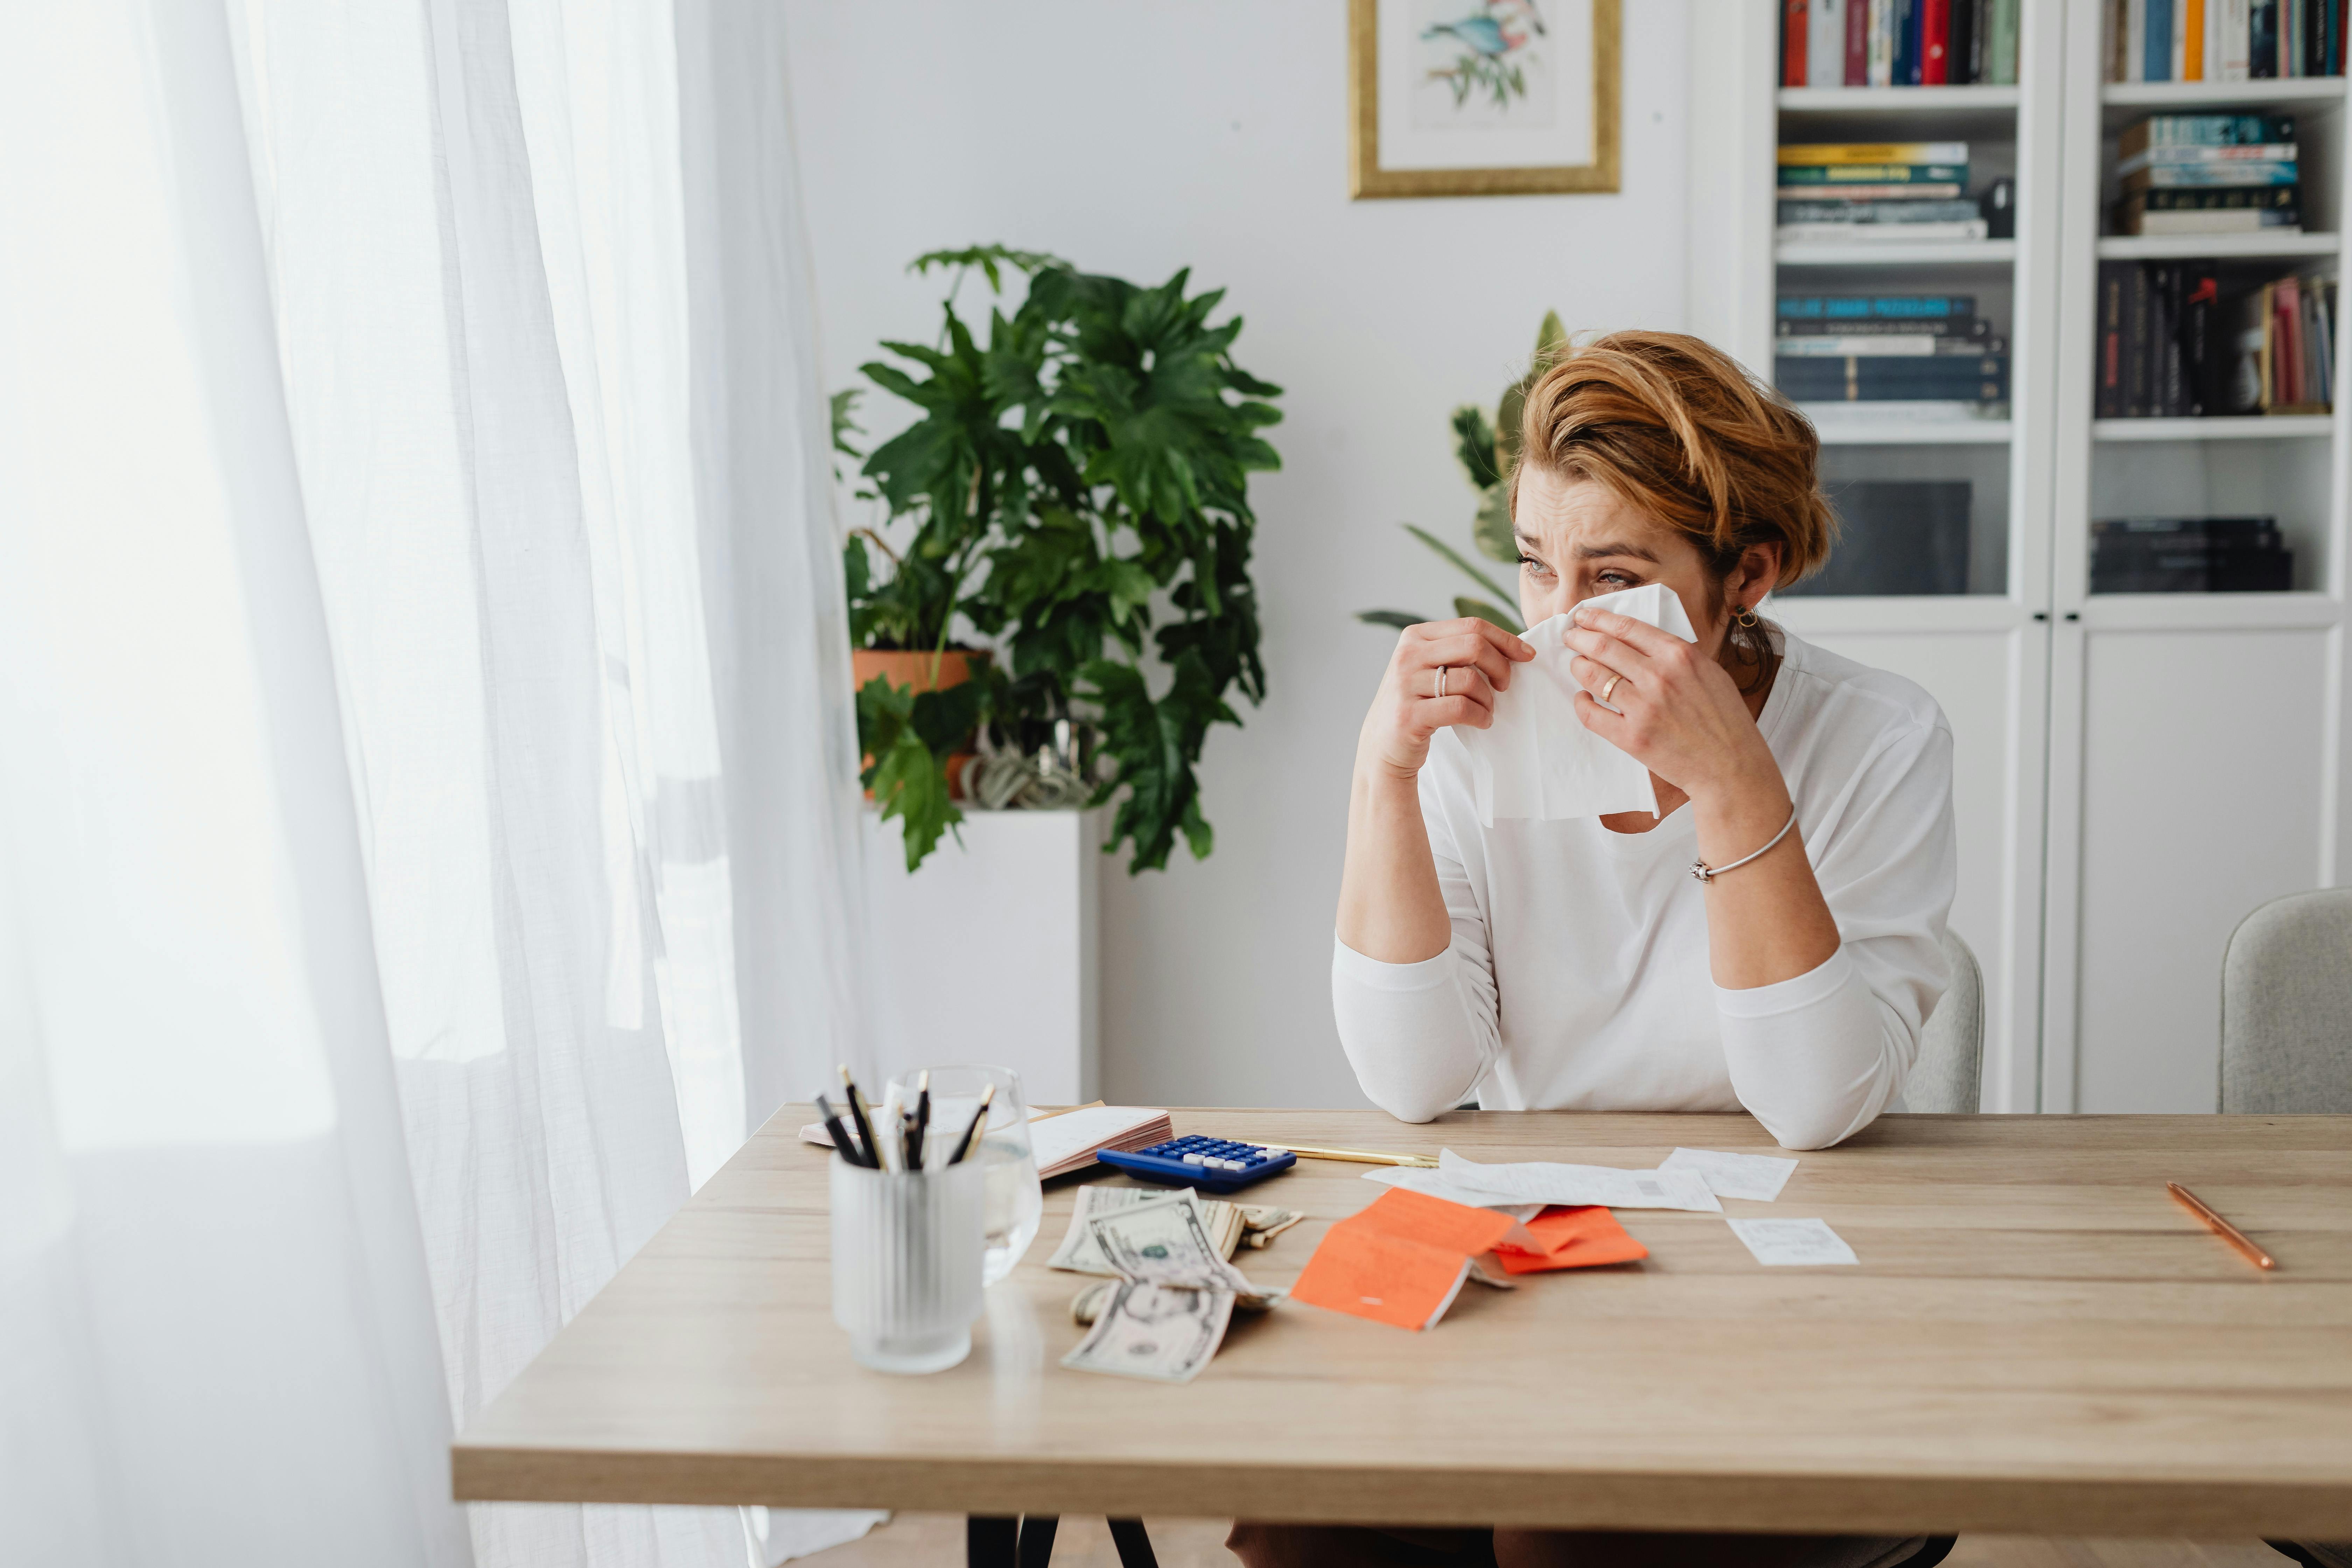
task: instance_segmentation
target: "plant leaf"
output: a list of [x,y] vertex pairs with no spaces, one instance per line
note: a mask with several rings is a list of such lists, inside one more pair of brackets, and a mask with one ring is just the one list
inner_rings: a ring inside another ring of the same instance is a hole
[[1480,570],[1458,552],[1422,528],[1407,522],[1402,526],[1496,597],[1507,599],[1513,597],[1513,594]]
[[1495,605],[1468,596],[1457,596],[1454,601],[1454,607],[1458,616],[1483,619],[1515,635],[1521,634],[1525,629],[1515,616]]
[[1473,522],[1473,540],[1482,554],[1517,568],[1521,553],[1515,539],[1510,507],[1509,481],[1499,480],[1483,492]]
[[1431,617],[1415,614],[1395,610],[1374,609],[1357,612],[1356,618],[1361,623],[1391,627],[1401,630],[1427,622]]
[[1501,477],[1496,459],[1496,434],[1482,410],[1474,405],[1465,405],[1454,409],[1449,421],[1455,437],[1455,454],[1475,489],[1484,490],[1494,485]]

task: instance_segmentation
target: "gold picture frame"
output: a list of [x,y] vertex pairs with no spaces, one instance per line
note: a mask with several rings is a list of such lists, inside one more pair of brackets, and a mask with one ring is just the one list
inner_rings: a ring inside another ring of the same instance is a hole
[[1620,189],[1621,0],[1590,0],[1591,26],[1591,158],[1589,163],[1431,168],[1382,168],[1380,151],[1381,105],[1380,38],[1382,6],[1405,5],[1409,0],[1349,0],[1350,194],[1352,199],[1477,195],[1614,193]]

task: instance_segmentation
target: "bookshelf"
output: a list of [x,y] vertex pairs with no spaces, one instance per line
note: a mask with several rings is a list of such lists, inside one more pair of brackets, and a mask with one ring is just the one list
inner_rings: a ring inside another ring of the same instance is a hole
[[[2224,289],[2336,271],[2352,189],[2343,79],[2132,84],[2102,82],[2102,0],[2023,0],[2016,87],[1778,89],[1780,5],[1740,0],[1693,39],[1688,274],[1690,326],[1769,377],[1777,293],[1937,291],[1973,295],[2011,345],[2011,416],[1934,426],[1850,416],[1820,422],[1826,483],[1883,478],[1968,479],[1973,487],[1968,592],[1902,598],[1779,596],[1771,612],[1801,637],[1919,681],[1941,702],[1954,731],[1961,879],[1952,920],[1988,973],[1985,1110],[2109,1111],[2212,1108],[2221,952],[2234,922],[2269,896],[2352,880],[2352,637],[2347,637],[2347,492],[2352,492],[2352,403],[2339,351],[2333,412],[2286,416],[2096,419],[2096,280],[2102,262],[2211,260]],[[1781,141],[1949,141],[1969,142],[1972,189],[2004,173],[2017,179],[2017,238],[1973,244],[1774,243],[1773,148]],[[2118,135],[2148,114],[2229,110],[2295,115],[2304,233],[2136,237],[2107,233]],[[2257,594],[2091,594],[2088,567],[2091,521],[2129,515],[2275,515],[2295,557],[2292,591]]]

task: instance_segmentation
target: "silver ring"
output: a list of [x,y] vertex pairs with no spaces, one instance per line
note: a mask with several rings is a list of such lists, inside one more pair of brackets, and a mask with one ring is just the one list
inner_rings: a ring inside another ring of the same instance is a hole
[[1449,667],[1441,666],[1435,669],[1434,698],[1442,700],[1447,694],[1447,679]]
[[1600,694],[1600,701],[1607,705],[1615,688],[1624,678],[1621,674],[1612,673],[1610,679],[1604,685]]

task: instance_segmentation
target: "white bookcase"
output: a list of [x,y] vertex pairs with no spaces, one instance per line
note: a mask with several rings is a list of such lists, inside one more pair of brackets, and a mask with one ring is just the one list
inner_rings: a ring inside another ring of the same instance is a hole
[[[1772,611],[1801,637],[1920,681],[1943,705],[1955,732],[1961,878],[1952,921],[1985,965],[1989,990],[1984,1104],[1987,1110],[2195,1110],[2214,1105],[2221,948],[2238,920],[2270,896],[2351,879],[2346,616],[2347,382],[2340,353],[2333,415],[2273,418],[2095,420],[2095,278],[2100,260],[2216,258],[2229,280],[2333,270],[2351,172],[2342,79],[2124,85],[2101,82],[2101,0],[2023,0],[2017,87],[1777,89],[1779,6],[1770,0],[1724,0],[1694,32],[1689,230],[1691,326],[1769,377],[1778,292],[1927,291],[1973,294],[2011,344],[2011,418],[1941,426],[1843,423],[1822,428],[1826,478],[1969,479],[1975,489],[1969,593],[1934,597],[1780,599]],[[2284,236],[2121,237],[2103,234],[2116,135],[2148,112],[2234,107],[2296,114],[2306,233]],[[1774,146],[1790,141],[1969,141],[1972,184],[2013,173],[2018,189],[2016,239],[1969,244],[1774,245]],[[2095,516],[2274,512],[2296,553],[2294,593],[2091,595],[2088,525]]]

